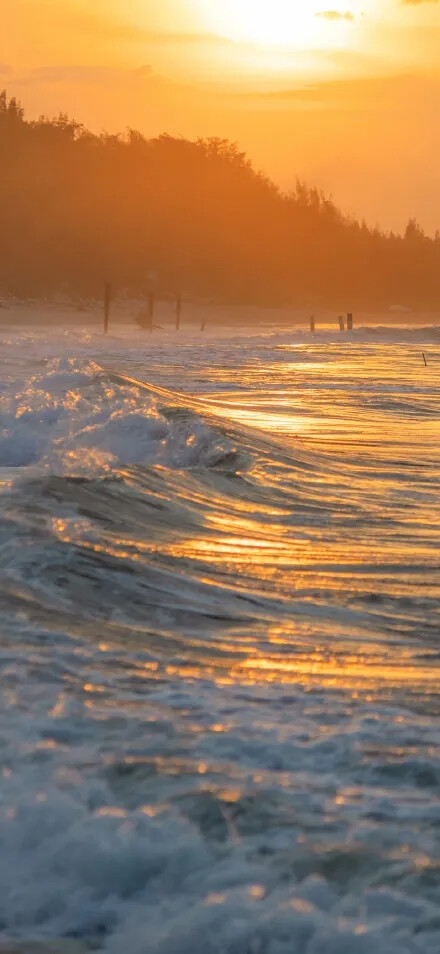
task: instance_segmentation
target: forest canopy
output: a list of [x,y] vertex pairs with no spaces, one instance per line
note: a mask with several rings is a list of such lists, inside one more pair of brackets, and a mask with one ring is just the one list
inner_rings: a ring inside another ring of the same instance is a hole
[[131,128],[124,135],[94,134],[62,113],[55,119],[26,120],[21,103],[0,93],[0,294],[37,297],[58,294],[97,296],[108,279],[125,294],[145,293],[149,273],[155,271],[160,291],[239,302],[334,305],[343,308],[401,303],[414,308],[440,307],[440,237],[427,238],[415,220],[410,220],[404,235],[389,234],[343,215],[322,192],[299,182],[292,193],[283,193],[266,176],[256,171],[237,144],[218,138],[194,141],[163,135],[150,140]]

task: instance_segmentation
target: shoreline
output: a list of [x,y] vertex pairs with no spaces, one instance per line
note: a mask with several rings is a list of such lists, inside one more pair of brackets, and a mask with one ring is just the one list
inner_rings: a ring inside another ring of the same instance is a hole
[[[320,328],[338,328],[338,315],[346,313],[328,308],[295,308],[275,306],[237,305],[224,305],[205,302],[189,301],[183,304],[179,333],[183,335],[186,329],[199,331],[204,322],[208,331],[241,328],[262,330],[300,328],[309,331],[310,316],[314,313],[317,332]],[[74,326],[97,331],[103,327],[103,303],[95,301],[82,304],[31,301],[0,302],[0,328],[34,327],[67,328]],[[440,311],[413,311],[393,310],[360,310],[354,313],[355,326],[400,326],[409,327],[432,326],[440,324]],[[142,331],[137,322],[137,317],[146,311],[146,301],[142,299],[116,299],[112,305],[109,324],[124,325],[134,331]],[[161,299],[156,302],[154,321],[163,327],[159,330],[175,330],[175,301]]]

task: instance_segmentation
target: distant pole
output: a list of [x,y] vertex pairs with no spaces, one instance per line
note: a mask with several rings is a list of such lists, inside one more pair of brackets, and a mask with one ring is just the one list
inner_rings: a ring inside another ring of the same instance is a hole
[[315,333],[315,317],[313,314],[310,318],[310,329],[311,333]]
[[180,323],[182,311],[182,296],[180,293],[177,295],[176,302],[176,331],[179,331],[180,327]]
[[353,329],[353,315],[352,313],[348,313],[347,316],[347,329],[348,331],[352,331]]
[[338,320],[339,322],[339,328],[342,333],[345,329],[345,325],[344,318],[343,316],[339,316]]
[[107,334],[108,333],[110,312],[112,297],[112,289],[111,284],[107,282],[105,285],[104,294],[104,333]]
[[202,319],[201,324],[201,329],[200,327],[201,332],[204,332],[206,328],[206,319]]
[[424,353],[422,353],[422,355],[424,362],[426,368],[427,366],[427,362],[426,357]]

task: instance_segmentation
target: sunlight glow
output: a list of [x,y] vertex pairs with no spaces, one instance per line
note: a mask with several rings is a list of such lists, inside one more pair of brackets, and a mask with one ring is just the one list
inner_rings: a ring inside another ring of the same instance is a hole
[[348,0],[331,4],[331,11],[327,10],[322,0],[310,0],[306,3],[302,0],[200,0],[200,4],[210,30],[240,42],[289,47],[303,49],[314,47],[340,47],[348,45],[359,10],[359,3]]

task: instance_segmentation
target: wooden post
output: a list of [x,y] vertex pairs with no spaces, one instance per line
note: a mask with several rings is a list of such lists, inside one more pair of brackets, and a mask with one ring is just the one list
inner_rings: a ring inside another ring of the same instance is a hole
[[108,333],[110,312],[112,296],[112,289],[111,285],[108,281],[105,285],[104,294],[104,333],[107,334]]
[[315,333],[315,317],[313,314],[310,318],[310,329],[311,333]]
[[426,357],[424,353],[422,353],[422,355],[424,362],[426,368],[427,366],[427,362]]
[[343,316],[339,316],[338,320],[339,322],[339,328],[342,333],[345,329],[345,325],[344,318]]
[[201,324],[201,332],[204,332],[206,327],[206,319],[202,319]]
[[180,327],[180,323],[182,311],[182,296],[180,292],[176,299],[176,331],[179,331]]
[[353,315],[352,313],[348,313],[347,316],[347,329],[348,331],[352,331],[353,329]]

